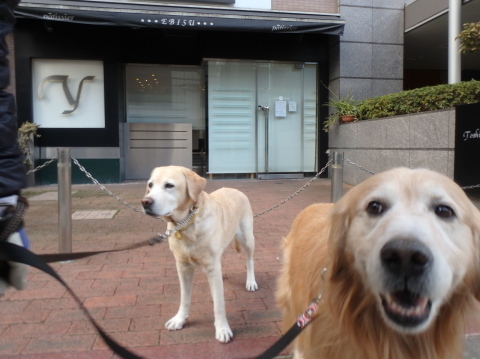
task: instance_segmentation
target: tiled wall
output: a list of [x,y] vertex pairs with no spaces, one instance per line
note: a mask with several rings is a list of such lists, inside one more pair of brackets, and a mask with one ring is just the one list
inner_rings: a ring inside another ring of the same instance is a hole
[[272,10],[283,11],[310,12],[315,13],[336,14],[339,12],[338,7],[338,0],[272,0]]
[[344,34],[338,38],[331,41],[330,62],[330,86],[334,92],[344,95],[350,92],[359,100],[400,91],[403,89],[403,46],[404,24],[404,0],[340,0],[340,10],[341,16],[346,22]]

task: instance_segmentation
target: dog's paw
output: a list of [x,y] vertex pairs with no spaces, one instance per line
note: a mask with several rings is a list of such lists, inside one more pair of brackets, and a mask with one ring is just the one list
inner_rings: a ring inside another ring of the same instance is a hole
[[223,343],[227,343],[230,342],[233,337],[233,333],[228,325],[225,327],[217,328],[216,331],[216,338],[219,342]]
[[182,316],[176,315],[165,323],[165,327],[169,330],[178,330],[182,329],[186,321],[186,318]]
[[254,291],[258,290],[258,286],[256,282],[254,281],[247,281],[246,286],[247,291]]

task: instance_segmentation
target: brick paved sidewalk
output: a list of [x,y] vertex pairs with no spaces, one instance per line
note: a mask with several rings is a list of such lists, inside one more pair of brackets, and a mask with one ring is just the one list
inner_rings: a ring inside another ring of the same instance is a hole
[[[165,244],[117,253],[99,255],[67,263],[56,263],[52,265],[81,299],[92,315],[111,337],[144,358],[166,358],[229,359],[252,358],[260,354],[280,336],[280,314],[275,305],[274,290],[281,263],[281,239],[286,235],[295,216],[310,203],[330,201],[330,181],[321,179],[315,181],[297,196],[275,210],[255,219],[254,228],[256,238],[255,267],[259,291],[250,293],[245,290],[245,257],[229,247],[224,254],[223,269],[227,315],[234,334],[234,341],[225,345],[214,340],[213,306],[206,276],[199,269],[196,274],[191,311],[186,327],[179,331],[167,331],[164,327],[165,321],[176,313],[179,302],[179,288],[173,256]],[[66,290],[50,277],[34,269],[30,269],[27,289],[21,291],[9,290],[0,301],[0,358],[115,358]],[[94,185],[74,185],[73,192],[73,251],[108,250],[143,241],[166,228],[162,222],[133,211],[107,195]],[[26,227],[32,242],[32,250],[36,253],[53,253],[58,251],[58,212],[54,186],[28,188],[24,193],[31,201],[26,217]],[[258,180],[208,181],[207,192],[223,187],[232,187],[241,190],[250,198],[254,213],[258,213],[282,201],[306,183],[306,180]],[[145,182],[106,185],[114,194],[138,208],[145,189]],[[480,333],[478,321],[472,321],[470,332]],[[472,345],[466,358],[473,359],[476,351]]]
[[[281,319],[274,300],[274,288],[281,262],[280,244],[297,213],[311,203],[330,201],[330,181],[316,180],[296,197],[277,209],[255,219],[256,250],[255,255],[256,273],[259,291],[250,293],[245,290],[245,257],[229,247],[224,254],[223,265],[226,305],[230,324],[234,333],[234,340],[228,344],[218,343],[214,338],[213,305],[206,277],[199,269],[196,274],[191,313],[185,329],[171,332],[164,329],[164,322],[176,313],[179,302],[179,288],[173,256],[165,244],[118,253],[104,254],[68,263],[51,264],[78,295],[100,325],[116,340],[140,355],[150,358],[252,358],[259,354],[280,336],[279,323]],[[0,301],[0,357],[32,358],[110,358],[114,355],[105,345],[66,290],[45,274],[31,268],[27,289],[22,291],[9,290]],[[146,240],[158,232],[165,231],[165,223],[128,209],[94,185],[74,185],[73,192],[73,251],[107,250]],[[54,186],[28,188],[24,193],[31,201],[25,220],[34,253],[55,253],[58,249],[58,210]],[[207,192],[223,187],[234,187],[244,192],[250,198],[254,213],[258,213],[280,202],[304,185],[308,180],[277,180],[271,181],[242,180],[238,181],[208,181]],[[107,185],[108,189],[124,200],[138,208],[145,191],[145,182]],[[102,212],[106,218],[96,218]]]

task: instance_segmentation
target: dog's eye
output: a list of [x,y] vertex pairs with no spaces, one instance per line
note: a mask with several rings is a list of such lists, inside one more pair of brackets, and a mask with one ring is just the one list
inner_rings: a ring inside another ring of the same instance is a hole
[[153,186],[153,182],[149,182],[148,184],[148,188],[152,188]]
[[377,201],[372,201],[367,205],[367,209],[366,210],[368,214],[373,215],[380,215],[385,210],[385,206],[381,203]]
[[452,208],[446,205],[437,205],[434,210],[436,215],[441,218],[446,219],[450,218],[455,216],[455,213]]
[[170,189],[176,187],[171,183],[166,183],[165,186],[166,189]]

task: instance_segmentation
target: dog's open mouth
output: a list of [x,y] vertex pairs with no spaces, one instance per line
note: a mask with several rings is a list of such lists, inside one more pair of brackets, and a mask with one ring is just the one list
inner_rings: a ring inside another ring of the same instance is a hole
[[427,297],[405,290],[401,291],[390,293],[381,296],[383,308],[387,317],[399,326],[412,328],[421,324],[426,320],[427,320],[430,314],[432,303]]
[[147,215],[156,217],[157,216],[154,212],[149,209],[144,209],[144,210]]

